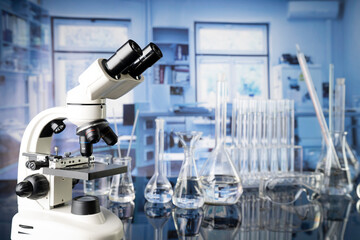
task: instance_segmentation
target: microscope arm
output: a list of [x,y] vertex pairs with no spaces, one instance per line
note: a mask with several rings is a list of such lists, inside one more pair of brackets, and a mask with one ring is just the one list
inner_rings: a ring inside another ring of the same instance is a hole
[[19,154],[18,177],[18,181],[20,181],[26,177],[31,170],[26,168],[25,163],[26,165],[27,158],[23,156],[23,153],[37,153],[50,154],[51,147],[52,133],[48,134],[44,134],[47,128],[48,124],[55,120],[63,120],[67,118],[67,107],[55,107],[43,111],[34,117],[30,122],[26,128],[21,142],[20,150]]

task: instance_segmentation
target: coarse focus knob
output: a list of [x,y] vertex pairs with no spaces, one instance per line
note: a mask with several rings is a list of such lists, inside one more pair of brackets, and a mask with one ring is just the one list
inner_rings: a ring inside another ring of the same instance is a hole
[[49,183],[47,179],[44,175],[40,174],[32,174],[34,175],[30,175],[24,179],[25,180],[21,182],[16,185],[16,194],[20,197],[27,197],[27,198],[35,200],[46,196],[49,190]]
[[28,197],[32,194],[33,190],[33,188],[32,184],[28,181],[22,181],[16,185],[16,194],[20,197]]

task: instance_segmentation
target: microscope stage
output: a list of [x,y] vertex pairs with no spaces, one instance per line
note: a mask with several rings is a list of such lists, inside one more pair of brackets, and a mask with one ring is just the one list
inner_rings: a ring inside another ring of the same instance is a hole
[[95,179],[114,175],[124,173],[127,171],[127,166],[123,166],[112,164],[108,165],[101,163],[92,163],[90,167],[82,168],[57,169],[46,168],[48,167],[43,168],[43,172],[44,174],[56,176],[70,178],[86,180],[91,180]]

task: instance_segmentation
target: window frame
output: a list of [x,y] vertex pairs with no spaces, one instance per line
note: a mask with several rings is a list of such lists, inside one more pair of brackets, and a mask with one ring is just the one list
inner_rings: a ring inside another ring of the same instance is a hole
[[[72,50],[56,49],[56,42],[55,36],[56,26],[56,21],[69,21],[69,25],[75,25],[73,26],[79,25],[80,21],[84,21],[95,22],[97,21],[102,22],[109,22],[109,26],[127,26],[127,37],[130,38],[131,34],[131,19],[126,18],[122,19],[114,18],[99,18],[73,17],[51,16],[51,35],[52,33],[51,42],[51,47],[52,67],[53,71],[52,72],[52,76],[54,80],[53,88],[54,96],[54,101],[57,106],[59,103],[58,99],[66,97],[67,82],[63,83],[64,86],[58,86],[59,84],[55,82],[57,75],[56,67],[57,61],[56,57],[59,55],[70,54],[70,59],[77,54],[82,55],[82,54],[87,55],[85,54],[93,55],[102,54],[104,57],[113,55],[117,49],[109,50],[97,50],[93,51],[70,49]],[[109,104],[113,102],[117,100],[109,100]],[[118,115],[122,116],[122,113],[117,114]],[[74,24],[70,23],[74,20]],[[119,25],[116,24],[118,21]],[[121,46],[119,45],[117,48]]]
[[[267,86],[268,86],[270,86],[269,79],[270,81],[270,75],[269,66],[270,62],[269,45],[269,23],[250,23],[228,22],[214,22],[194,21],[194,42],[195,64],[195,96],[196,102],[199,102],[199,88],[198,90],[199,84],[199,74],[198,69],[199,71],[198,61],[199,63],[198,57],[202,57],[201,58],[209,56],[210,57],[223,57],[227,59],[230,58],[234,58],[233,61],[236,61],[236,58],[240,57],[249,58],[253,58],[251,57],[257,58],[262,57],[266,58],[266,72],[267,70],[266,77]],[[198,47],[198,25],[205,25],[221,26],[225,27],[230,25],[239,26],[264,26],[266,30],[266,40],[265,38],[266,49],[265,54],[241,54],[237,53],[233,54],[228,53],[219,54],[221,53],[207,53],[199,52]],[[269,87],[267,87],[266,97],[270,97],[270,91]]]

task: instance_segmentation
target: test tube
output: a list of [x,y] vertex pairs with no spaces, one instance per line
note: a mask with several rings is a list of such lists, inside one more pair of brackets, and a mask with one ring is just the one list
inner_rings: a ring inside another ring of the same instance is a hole
[[268,105],[268,125],[267,123],[268,141],[270,148],[271,146],[270,153],[270,172],[277,172],[278,170],[278,164],[277,143],[277,112],[276,114],[277,108],[277,102],[274,100],[269,100]]
[[267,134],[267,119],[268,115],[266,111],[267,109],[267,101],[262,99],[259,103],[259,109],[261,117],[260,118],[260,145],[261,145],[260,152],[260,171],[263,172],[268,172],[268,152],[267,147],[268,143]]
[[258,170],[258,154],[257,150],[259,134],[258,133],[259,117],[257,109],[257,101],[255,100],[250,100],[249,106],[250,114],[250,120],[249,124],[251,125],[250,132],[251,130],[250,139],[251,137],[250,144],[251,149],[250,154],[250,172],[255,174]]

